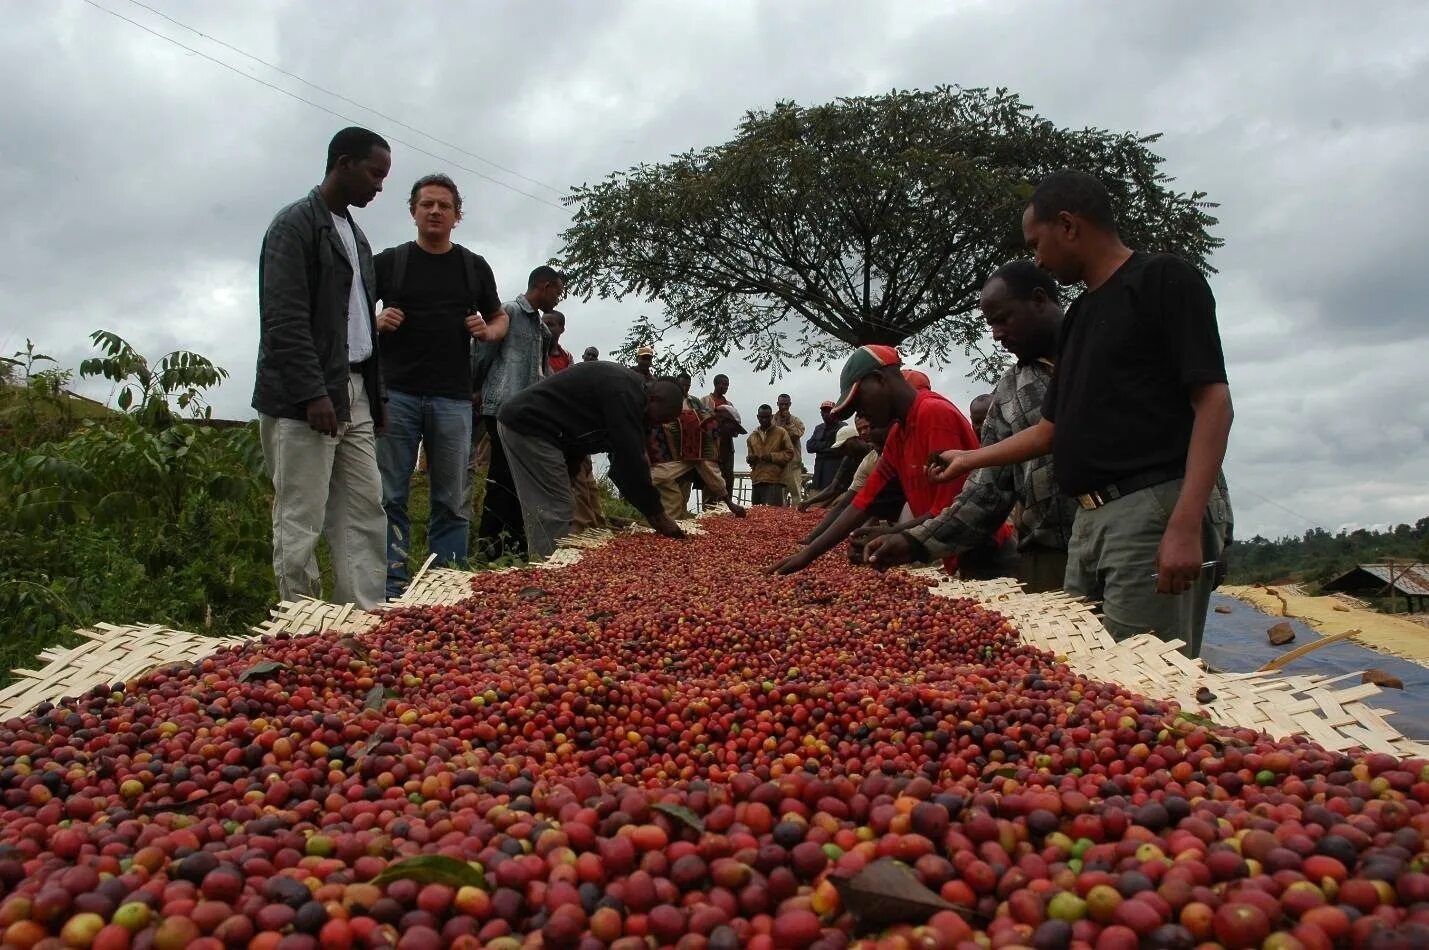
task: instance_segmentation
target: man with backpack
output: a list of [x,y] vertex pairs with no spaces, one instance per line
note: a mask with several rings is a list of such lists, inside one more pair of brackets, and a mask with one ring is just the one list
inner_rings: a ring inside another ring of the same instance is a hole
[[375,259],[378,293],[384,307],[376,320],[388,394],[387,426],[378,441],[377,454],[382,477],[382,499],[387,518],[387,598],[398,597],[408,582],[411,535],[408,498],[419,443],[425,448],[430,489],[428,545],[442,567],[464,563],[468,556],[469,513],[464,500],[472,437],[472,373],[470,353],[474,315],[495,315],[501,306],[492,271],[483,258],[451,241],[451,232],[461,219],[461,195],[452,179],[436,173],[419,179],[412,188],[408,205],[417,229],[417,240],[382,251]]

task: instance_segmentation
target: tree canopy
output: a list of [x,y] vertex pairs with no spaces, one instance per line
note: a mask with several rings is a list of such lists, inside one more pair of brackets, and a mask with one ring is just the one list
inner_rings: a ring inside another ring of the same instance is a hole
[[747,112],[732,141],[680,154],[661,164],[642,164],[572,190],[573,222],[563,236],[569,287],[578,295],[657,302],[662,312],[638,317],[626,345],[660,341],[666,360],[693,370],[709,369],[737,347],[756,368],[777,375],[797,363],[824,365],[857,344],[898,344],[912,363],[943,365],[959,348],[974,360],[974,374],[988,376],[999,367],[976,307],[981,286],[993,269],[1024,254],[1020,216],[1037,180],[1068,166],[1096,174],[1111,191],[1123,237],[1134,248],[1175,252],[1207,271],[1209,254],[1222,243],[1207,230],[1216,223],[1202,192],[1178,192],[1149,147],[1160,135],[1058,127],[1006,89],[943,88],[850,98],[810,107],[780,101],[772,110]]

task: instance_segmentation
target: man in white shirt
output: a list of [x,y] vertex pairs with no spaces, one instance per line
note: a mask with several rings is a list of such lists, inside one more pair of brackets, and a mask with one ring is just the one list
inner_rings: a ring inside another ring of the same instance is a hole
[[273,484],[273,560],[279,595],[284,600],[323,596],[315,551],[319,535],[326,535],[331,549],[335,600],[368,609],[382,602],[385,576],[386,517],[381,505],[381,482],[376,456],[376,431],[383,423],[380,374],[374,342],[375,277],[371,247],[349,213],[350,206],[365,207],[381,190],[392,161],[388,144],[374,132],[354,127],[342,130],[330,141],[325,179],[305,197],[278,212],[264,237],[259,270],[260,336],[253,406],[258,411],[265,464]]

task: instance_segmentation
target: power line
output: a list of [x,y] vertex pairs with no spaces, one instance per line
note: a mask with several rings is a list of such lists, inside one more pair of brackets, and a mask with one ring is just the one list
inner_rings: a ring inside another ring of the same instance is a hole
[[342,94],[319,85],[301,76],[180,21],[157,9],[137,0],[127,0],[132,4],[150,12],[179,27],[270,69],[289,77],[313,89],[367,111],[392,123],[475,159],[501,171],[548,190],[557,195],[563,195],[564,191],[493,161],[409,124],[397,118]]
[[[341,113],[239,69],[231,64],[192,47],[91,0],[82,1],[97,9],[191,53],[199,56],[236,74],[351,124],[360,124],[361,120]],[[476,169],[458,163],[414,144],[389,135],[387,138],[416,152],[446,163],[455,168],[468,172],[496,185],[561,211],[567,210],[560,205],[511,185]]]
[[1263,502],[1286,513],[1291,515],[1312,527],[1321,527],[1319,523],[1289,508],[1282,504],[1243,485],[1237,485],[1234,489],[1235,493],[1243,492],[1251,495]]

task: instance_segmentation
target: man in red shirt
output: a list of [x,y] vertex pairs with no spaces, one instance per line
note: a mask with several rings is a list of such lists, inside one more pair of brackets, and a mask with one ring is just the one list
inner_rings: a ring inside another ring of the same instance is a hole
[[[829,418],[842,419],[857,411],[875,427],[891,427],[879,463],[858,494],[839,518],[810,544],[767,570],[772,573],[789,574],[802,570],[872,518],[868,510],[886,486],[895,481],[901,486],[914,519],[934,517],[956,497],[962,484],[932,482],[926,470],[928,458],[942,447],[974,447],[980,444],[968,420],[956,406],[935,392],[915,389],[901,372],[901,357],[893,346],[871,345],[858,348],[845,363],[840,376],[841,394]],[[950,573],[956,570],[956,557],[943,562]]]

